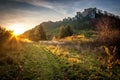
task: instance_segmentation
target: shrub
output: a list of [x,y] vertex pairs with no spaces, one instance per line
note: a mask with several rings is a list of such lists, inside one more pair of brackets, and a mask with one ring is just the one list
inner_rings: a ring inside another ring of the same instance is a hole
[[118,45],[118,44],[120,41],[120,37],[118,37],[120,34],[120,30],[116,28],[115,29],[113,25],[115,25],[111,20],[109,17],[104,17],[100,19],[99,19],[97,23],[96,22],[97,31],[98,29],[98,34],[97,41],[98,41],[103,45],[113,46],[114,45]]
[[[105,51],[107,55],[107,59],[106,64],[107,62],[107,68],[110,75],[112,75],[112,73],[111,69],[114,68],[115,64],[116,64],[117,60],[115,57],[116,53],[116,47],[110,48],[109,48],[105,46],[104,47]],[[112,51],[112,49],[113,49],[113,50]]]
[[8,39],[12,34],[12,31],[8,31],[5,29],[1,27],[0,28],[0,47],[4,46],[3,45]]
[[115,48],[116,46],[116,55],[115,56],[117,57],[114,57],[120,59],[120,53],[119,55],[120,49],[120,42],[119,44],[120,40],[120,36],[119,38],[120,32],[120,31],[118,27],[116,27],[115,28],[115,24],[117,26],[117,24],[113,22],[115,21],[108,17],[104,17],[100,19],[99,19],[96,25],[98,32],[98,36],[96,42],[97,40],[97,44],[99,44],[103,46],[107,46],[105,47],[110,48],[114,46]]

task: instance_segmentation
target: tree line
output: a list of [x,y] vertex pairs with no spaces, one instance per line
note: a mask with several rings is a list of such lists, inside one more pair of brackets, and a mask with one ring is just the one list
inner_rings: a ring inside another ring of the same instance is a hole
[[[43,40],[47,40],[47,35],[45,29],[42,25],[39,25],[34,28],[28,31],[27,31],[20,36],[25,37],[31,40],[36,41]],[[58,34],[59,38],[62,38],[73,35],[73,30],[70,25],[66,25],[68,26],[61,26],[59,30],[59,36]]]

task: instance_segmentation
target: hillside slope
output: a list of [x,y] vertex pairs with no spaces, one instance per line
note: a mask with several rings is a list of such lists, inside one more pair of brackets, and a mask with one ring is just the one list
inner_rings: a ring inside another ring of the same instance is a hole
[[72,28],[74,32],[74,34],[76,34],[80,33],[81,30],[95,30],[96,28],[95,26],[98,20],[103,17],[108,17],[112,20],[114,20],[114,23],[110,24],[113,25],[115,24],[114,28],[115,27],[119,27],[120,23],[119,24],[120,20],[119,16],[117,16],[113,14],[106,12],[108,11],[103,11],[99,9],[95,8],[87,8],[89,9],[85,9],[82,13],[80,12],[76,12],[76,13],[75,17],[70,18],[72,17],[65,18],[61,21],[51,22],[53,21],[44,22],[36,26],[32,29],[25,32],[23,35],[30,34],[31,34],[31,30],[33,32],[39,27],[42,25],[45,29],[46,33],[47,34],[49,38],[47,39],[51,39],[51,37],[56,36],[58,36],[60,31],[59,31],[61,26],[67,27],[65,26],[70,25]]

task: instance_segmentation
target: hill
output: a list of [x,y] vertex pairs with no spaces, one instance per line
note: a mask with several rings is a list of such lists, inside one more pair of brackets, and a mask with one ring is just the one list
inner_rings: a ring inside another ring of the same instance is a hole
[[96,8],[87,8],[89,9],[84,9],[84,11],[82,12],[76,12],[76,15],[75,16],[71,18],[72,17],[65,18],[61,21],[51,22],[53,21],[44,22],[36,26],[32,29],[27,31],[23,34],[24,36],[28,37],[27,33],[28,34],[31,34],[31,30],[32,31],[32,35],[36,29],[42,25],[44,28],[46,32],[48,39],[50,39],[54,36],[58,36],[59,32],[61,26],[65,26],[64,27],[68,25],[70,25],[74,31],[74,34],[78,34],[82,32],[81,31],[83,32],[85,30],[89,31],[90,30],[94,30],[96,29],[95,25],[98,20],[102,17],[108,17],[113,20],[114,20],[114,23],[112,24],[117,24],[113,27],[118,27],[120,23],[119,24],[120,20],[120,17],[113,14],[109,13],[106,11],[101,10]]

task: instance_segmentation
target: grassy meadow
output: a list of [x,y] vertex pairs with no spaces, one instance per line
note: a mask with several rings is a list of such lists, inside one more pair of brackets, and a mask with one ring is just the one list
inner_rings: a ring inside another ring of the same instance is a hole
[[0,80],[120,80],[120,0],[0,0]]
[[118,61],[113,61],[109,63],[109,58],[107,55],[109,50],[107,47],[103,46],[99,46],[97,47],[93,45],[94,40],[90,38],[86,38],[85,36],[81,35],[80,35],[73,39],[71,36],[63,39],[56,40],[50,41],[45,41],[35,42],[24,40],[13,41],[14,39],[7,43],[6,44],[11,46],[6,46],[2,48],[1,47],[0,58],[0,80],[119,80],[120,76],[120,67],[116,63],[120,62]]

